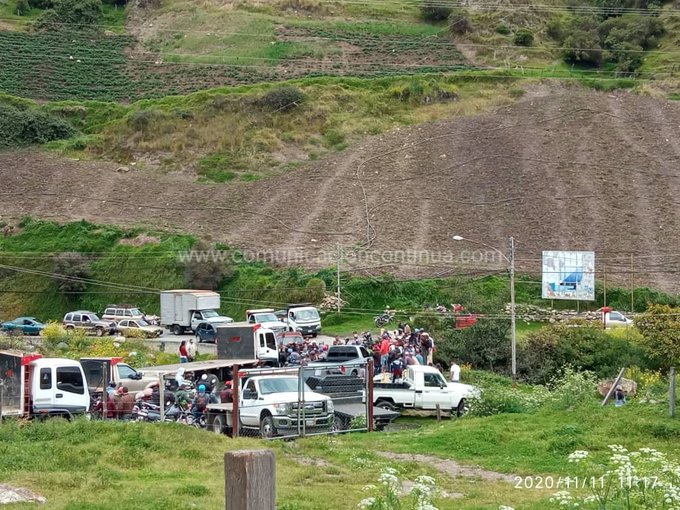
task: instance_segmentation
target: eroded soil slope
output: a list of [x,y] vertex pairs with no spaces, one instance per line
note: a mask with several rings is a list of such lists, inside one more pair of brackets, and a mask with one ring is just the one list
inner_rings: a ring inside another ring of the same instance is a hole
[[[201,184],[137,170],[121,174],[110,164],[67,161],[32,151],[0,154],[3,219],[27,215],[64,221],[85,219],[92,222],[177,229],[211,235],[212,239],[252,249],[325,249],[333,252],[337,241],[344,246],[367,246],[376,250],[406,249],[459,252],[464,247],[450,239],[455,233],[503,248],[507,236],[515,236],[520,267],[540,271],[539,256],[543,249],[595,250],[602,262],[606,257],[610,279],[629,282],[630,253],[636,255],[635,281],[677,291],[680,247],[676,246],[680,231],[680,104],[623,93],[601,93],[572,89],[548,92],[542,90],[531,92],[515,105],[476,117],[449,120],[392,132],[278,178],[251,183]],[[424,268],[412,268],[420,275]]]

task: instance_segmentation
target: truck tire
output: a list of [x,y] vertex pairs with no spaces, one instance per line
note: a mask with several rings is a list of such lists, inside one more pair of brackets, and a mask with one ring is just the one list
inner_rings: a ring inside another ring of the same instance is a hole
[[202,343],[202,339],[201,339],[200,335],[196,334],[195,337],[196,342],[197,344]]
[[174,325],[172,330],[174,335],[176,336],[180,336],[183,332],[183,327],[178,325]]
[[392,403],[388,401],[384,400],[382,400],[376,403],[376,407],[387,410],[391,411],[395,411],[397,410],[396,406]]
[[260,432],[262,439],[271,439],[277,435],[277,431],[274,425],[273,417],[271,415],[267,415],[262,418],[260,426]]
[[465,406],[466,402],[464,398],[460,400],[458,405],[456,409],[456,416],[458,417],[462,417],[466,412]]
[[104,332],[103,328],[99,327],[98,326],[95,330],[95,335],[98,337],[102,337],[104,336]]
[[225,423],[225,418],[222,414],[217,414],[216,416],[215,414],[212,424],[212,431],[217,434],[222,434],[226,428]]
[[334,430],[337,431],[343,431],[348,429],[348,423],[346,419],[336,414],[334,420]]

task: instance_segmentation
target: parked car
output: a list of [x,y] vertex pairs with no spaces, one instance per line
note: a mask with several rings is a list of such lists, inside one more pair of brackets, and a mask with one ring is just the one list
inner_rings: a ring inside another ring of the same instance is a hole
[[111,321],[102,321],[94,312],[88,311],[76,311],[67,313],[64,318],[63,324],[67,331],[77,329],[82,329],[89,333],[93,333],[100,337],[106,334],[115,334],[117,330],[115,322]]
[[117,322],[126,319],[141,319],[145,320],[151,324],[153,320],[158,318],[155,316],[150,316],[146,314],[137,307],[130,305],[107,305],[107,306],[101,318],[106,321],[112,321]]
[[603,317],[607,329],[614,327],[631,327],[633,324],[633,320],[627,317],[620,312],[613,310],[603,313]]
[[207,322],[203,322],[198,324],[196,328],[196,342],[199,343],[204,342],[215,343],[216,339],[216,330],[214,325]]
[[43,328],[46,326],[32,317],[20,317],[10,321],[6,322],[2,324],[2,329],[7,332],[19,331],[25,335],[39,335]]
[[122,319],[117,326],[118,331],[122,333],[125,337],[125,333],[131,330],[143,332],[147,338],[151,338],[160,337],[163,333],[163,328],[158,326],[154,326],[142,319]]

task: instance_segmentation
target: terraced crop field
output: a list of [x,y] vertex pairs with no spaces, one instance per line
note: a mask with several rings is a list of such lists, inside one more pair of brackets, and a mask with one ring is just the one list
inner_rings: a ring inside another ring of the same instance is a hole
[[233,63],[184,61],[164,62],[162,53],[134,51],[137,41],[133,36],[76,32],[72,31],[41,33],[17,32],[0,32],[0,92],[41,100],[70,100],[132,101],[140,99],[188,93],[214,87],[265,82],[325,75],[375,77],[404,74],[443,72],[466,68],[464,59],[453,44],[441,39],[408,34],[387,36],[349,28],[289,27],[278,34],[279,40],[303,39],[337,45],[343,49],[331,57],[283,58],[268,65],[254,65]]

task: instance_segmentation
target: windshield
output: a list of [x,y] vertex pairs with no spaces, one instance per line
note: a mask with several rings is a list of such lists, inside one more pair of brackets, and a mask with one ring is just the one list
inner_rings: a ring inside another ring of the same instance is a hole
[[139,316],[144,315],[140,310],[135,308],[136,309],[130,309],[131,314],[134,316]]
[[217,311],[213,310],[203,310],[202,313],[203,317],[206,318],[210,318],[219,317],[219,313]]
[[274,322],[278,322],[278,319],[274,313],[264,313],[260,314],[255,314],[255,317],[256,323]]
[[100,318],[95,314],[89,314],[89,316],[90,320],[95,321],[100,321]]
[[319,320],[319,315],[317,309],[304,309],[302,310],[298,310],[294,312],[297,320]]
[[140,327],[151,326],[149,325],[151,324],[144,320],[138,320],[137,322]]
[[[298,392],[298,379],[295,377],[275,377],[277,378],[264,379],[260,380],[260,394],[269,394],[283,392]],[[305,383],[304,388],[304,392],[311,392],[312,390]]]

